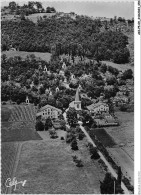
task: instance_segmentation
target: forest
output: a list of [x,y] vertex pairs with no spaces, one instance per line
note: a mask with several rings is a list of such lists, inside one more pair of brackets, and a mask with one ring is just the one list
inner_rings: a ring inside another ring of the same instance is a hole
[[35,52],[49,52],[58,55],[64,54],[68,54],[74,56],[79,55],[77,56],[89,57],[94,59],[98,61],[105,60],[110,60],[116,63],[128,63],[130,55],[129,51],[127,47],[128,41],[128,37],[119,31],[113,31],[105,29],[102,33],[100,29],[102,25],[101,21],[97,19],[95,21],[89,17],[85,16],[76,16],[76,19],[73,19],[69,16],[65,16],[58,18],[56,15],[49,18],[40,17],[36,23],[24,18],[19,21],[6,20],[1,22],[2,38],[1,48],[3,52],[4,51],[9,49],[10,45],[20,51]]

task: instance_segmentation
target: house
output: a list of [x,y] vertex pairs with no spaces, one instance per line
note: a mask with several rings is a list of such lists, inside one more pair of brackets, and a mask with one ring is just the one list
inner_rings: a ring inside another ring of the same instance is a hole
[[56,86],[56,92],[60,91],[59,90],[58,86],[57,88]]
[[53,95],[51,89],[49,92],[49,96],[52,96]]
[[69,107],[73,107],[74,108],[78,111],[82,110],[81,109],[81,102],[79,96],[79,88],[77,88],[75,97],[75,101],[71,102],[69,105]]
[[73,74],[71,74],[70,81],[70,83],[76,84],[78,81],[75,77],[75,75]]
[[27,95],[26,100],[26,104],[29,104],[29,99]]
[[67,66],[66,66],[65,62],[63,62],[62,69],[65,70],[66,70]]
[[75,75],[73,74],[71,74],[71,80],[74,80],[75,79]]
[[47,72],[47,68],[45,64],[44,71]]
[[107,113],[109,112],[109,107],[106,103],[100,102],[99,102],[95,104],[94,103],[88,106],[87,105],[87,109],[91,112],[89,113],[93,113],[91,114],[94,115],[98,113],[100,114],[108,112]]
[[51,89],[46,89],[45,92],[45,94],[49,94],[50,90]]
[[64,83],[67,83],[67,78],[65,76]]
[[31,85],[30,83],[30,88],[34,87],[34,82],[32,81]]
[[41,116],[41,118],[45,120],[45,118],[46,120],[49,116],[52,120],[53,118],[58,119],[58,117],[61,113],[62,115],[62,110],[59,109],[50,105],[47,105],[41,108],[40,109],[37,113],[36,116]]
[[60,69],[59,74],[60,75],[63,77],[64,77],[65,73],[62,69],[61,71]]

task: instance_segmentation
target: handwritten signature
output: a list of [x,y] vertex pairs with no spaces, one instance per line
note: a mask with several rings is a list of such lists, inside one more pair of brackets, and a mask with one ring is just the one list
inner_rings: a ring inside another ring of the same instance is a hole
[[15,176],[13,179],[13,180],[10,178],[7,179],[5,183],[6,188],[7,187],[10,187],[15,186],[14,188],[14,192],[16,190],[17,184],[22,184],[22,186],[25,186],[27,180],[22,181],[18,182]]

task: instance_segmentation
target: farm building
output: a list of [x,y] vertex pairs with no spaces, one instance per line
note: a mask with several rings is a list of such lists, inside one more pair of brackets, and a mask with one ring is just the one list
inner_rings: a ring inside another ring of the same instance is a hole
[[62,113],[62,110],[59,109],[50,105],[47,105],[41,108],[40,109],[36,115],[37,116],[41,116],[43,120],[44,119],[47,119],[48,117],[52,118],[56,118],[57,120],[58,116]]

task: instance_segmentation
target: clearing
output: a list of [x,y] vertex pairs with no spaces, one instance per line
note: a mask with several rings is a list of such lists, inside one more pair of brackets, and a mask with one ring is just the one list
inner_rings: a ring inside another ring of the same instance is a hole
[[27,18],[35,23],[37,22],[38,18],[43,17],[44,17],[48,18],[53,16],[57,14],[55,13],[35,13],[37,14],[32,14],[28,16],[25,17]]
[[134,65],[133,67],[130,63],[122,64],[117,64],[113,62],[107,61],[102,61],[100,62],[104,63],[108,66],[112,66],[113,68],[117,68],[119,70],[124,71],[128,69],[131,69],[134,73]]
[[36,52],[32,52],[18,51],[3,51],[2,54],[5,54],[7,57],[8,58],[16,56],[20,56],[21,58],[25,59],[27,56],[32,55],[34,54],[36,58],[38,58],[39,60],[39,58],[47,62],[49,62],[51,57],[51,53],[46,53],[48,52],[44,53]]

